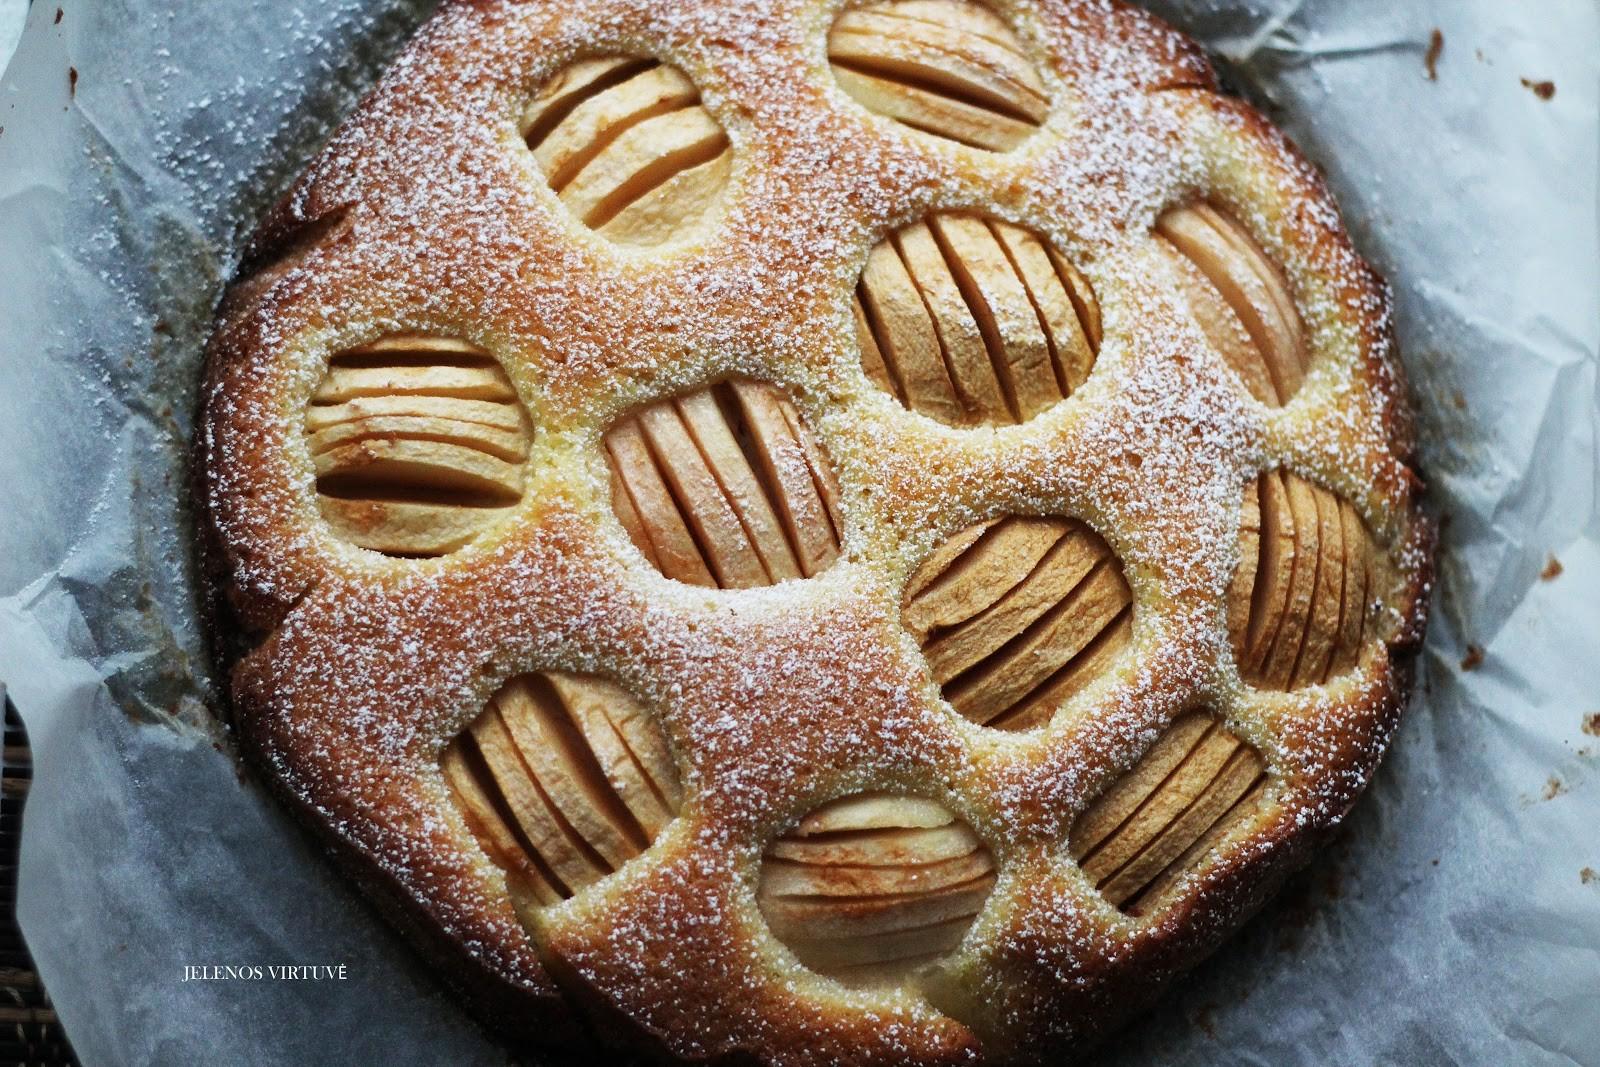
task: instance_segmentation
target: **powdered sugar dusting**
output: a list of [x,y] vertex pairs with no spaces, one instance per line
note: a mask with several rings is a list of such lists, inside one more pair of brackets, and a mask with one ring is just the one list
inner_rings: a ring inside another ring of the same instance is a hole
[[[206,500],[241,623],[263,637],[233,678],[244,728],[285,786],[332,836],[377,864],[395,893],[473,953],[480,965],[543,998],[557,990],[446,792],[437,755],[508,676],[543,668],[600,673],[635,692],[659,714],[686,773],[686,810],[644,857],[535,921],[542,951],[570,986],[626,1012],[681,1056],[752,1050],[767,1063],[974,1061],[984,1042],[1063,1042],[1095,1032],[1247,914],[1261,876],[1343,815],[1375,764],[1406,688],[1389,646],[1375,641],[1357,672],[1331,685],[1284,696],[1245,688],[1231,661],[1222,598],[1236,563],[1241,487],[1260,470],[1284,464],[1350,499],[1389,550],[1392,646],[1415,641],[1426,560],[1384,294],[1349,245],[1316,175],[1251,111],[1215,96],[1183,39],[1108,0],[1014,0],[993,5],[1034,49],[1055,106],[1047,126],[1005,156],[958,148],[867,113],[834,85],[822,44],[838,5],[810,0],[452,4],[431,22],[299,182],[269,230],[345,212],[348,225],[226,316],[213,343],[202,430]],[[979,208],[1043,233],[1085,273],[1102,304],[1105,337],[1094,374],[1072,397],[1020,427],[957,430],[907,412],[865,377],[855,345],[848,300],[871,245],[932,209]],[[392,560],[342,543],[320,522],[300,415],[332,352],[400,329],[461,336],[500,357],[536,425],[525,503],[470,547],[437,560]],[[666,581],[637,553],[611,513],[599,436],[639,405],[737,373],[785,386],[838,470],[846,519],[843,559],[818,577],[759,590],[709,592]],[[1134,647],[1121,670],[1078,696],[1039,735],[1007,736],[973,726],[944,706],[898,616],[904,580],[944,537],[997,514],[1073,514],[1091,525],[1122,559],[1134,597]],[[752,889],[763,844],[821,801],[869,786],[934,796],[978,829],[1001,864],[1001,881],[963,948],[922,992],[852,993],[802,972],[759,922]],[[537,85],[578,57],[652,54],[686,72],[733,143],[735,167],[720,210],[690,238],[651,250],[615,248],[567,214],[518,137],[514,120]],[[1071,819],[1183,709],[1209,706],[1268,758],[1271,812],[1155,915],[1135,924],[1096,895],[1065,853]],[[1281,410],[1255,403],[1191,319],[1149,231],[1162,209],[1201,194],[1228,208],[1286,269],[1315,359],[1305,387]]]

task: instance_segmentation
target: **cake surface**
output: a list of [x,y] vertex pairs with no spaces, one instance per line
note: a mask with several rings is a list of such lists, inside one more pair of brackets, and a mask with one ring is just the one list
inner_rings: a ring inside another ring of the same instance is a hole
[[1431,551],[1385,288],[1352,248],[1318,174],[1250,107],[1220,94],[1205,59],[1183,35],[1114,0],[530,0],[445,3],[262,225],[222,306],[208,357],[196,456],[203,552],[240,737],[250,758],[487,1023],[522,1048],[578,1052],[599,1043],[655,1059],[796,1065],[1008,1062],[1047,1058],[1099,1041],[1240,925],[1346,814],[1372,773],[1403,708],[1425,617]]

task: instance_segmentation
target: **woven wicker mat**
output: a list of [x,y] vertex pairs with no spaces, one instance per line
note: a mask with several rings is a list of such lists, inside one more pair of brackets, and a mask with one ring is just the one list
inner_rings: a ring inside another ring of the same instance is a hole
[[41,982],[16,920],[17,873],[23,810],[32,777],[31,751],[24,726],[8,698],[4,707],[4,747],[0,767],[0,1064],[21,1067],[53,1067],[78,1063]]

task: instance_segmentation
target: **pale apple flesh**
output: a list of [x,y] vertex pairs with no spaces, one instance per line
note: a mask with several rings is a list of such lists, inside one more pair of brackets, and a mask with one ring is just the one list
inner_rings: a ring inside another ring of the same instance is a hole
[[857,289],[853,309],[863,367],[870,379],[910,409],[952,425],[1009,425],[1028,421],[1074,393],[1089,376],[1099,341],[1099,307],[1086,280],[1039,236],[1013,224],[972,214],[935,213],[892,234],[871,251]]
[[550,671],[514,677],[495,694],[482,714],[443,752],[442,771],[466,820],[483,850],[505,871],[514,888],[538,904],[553,904],[604,878],[647,849],[679,810],[682,800],[679,778],[664,735],[651,713],[623,688],[600,678]]
[[956,710],[978,723],[1005,729],[1027,729],[1041,725],[1078,692],[1113,668],[1132,636],[1132,595],[1111,548],[1082,522],[1062,517],[1012,517],[978,525],[955,536],[924,563],[908,582],[901,619],[925,653],[933,679]]
[[845,797],[823,806],[769,846],[764,857],[758,892],[759,906],[774,935],[808,968],[852,987],[903,982],[914,969],[954,952],[992,891],[996,876],[993,857],[972,829],[941,805],[925,799],[872,793]]
[[1006,23],[983,6],[963,0],[904,0],[866,5],[845,11],[835,22],[827,41],[829,58],[840,87],[865,108],[916,129],[973,147],[1001,153],[1016,147],[1049,118],[1050,104],[1046,89],[1019,39]]
[[531,423],[505,370],[490,353],[460,340],[420,335],[395,335],[335,354],[305,411],[304,429],[317,480],[319,510],[335,535],[361,547],[397,556],[426,557],[453,552],[508,515],[523,496],[531,438]]
[[1287,403],[1302,386],[1310,361],[1302,322],[1285,274],[1236,218],[1204,202],[1167,211],[1157,222],[1156,231],[1166,242],[1189,306],[1204,334],[1258,400],[1276,406]]
[[1239,675],[1252,686],[1283,691],[1324,684],[1356,667],[1368,633],[1368,617],[1381,558],[1371,534],[1352,505],[1337,495],[1282,468],[1263,473],[1245,487],[1239,542],[1240,561],[1228,593],[1228,622]]
[[1210,852],[1254,815],[1267,780],[1261,756],[1206,712],[1191,712],[1179,717],[1138,762],[1099,796],[1076,820],[1069,835],[1069,850],[1087,877],[1108,901],[1131,914],[1141,914],[1179,879],[1203,863]]
[[785,395],[768,384],[736,379],[655,403],[618,423],[606,434],[605,447],[612,474],[612,497],[615,513],[635,545],[666,577],[689,584],[725,588],[759,587],[818,574],[837,558],[843,535],[838,486],[830,464]]
[[577,219],[616,243],[640,246],[657,245],[692,232],[710,215],[731,175],[732,151],[725,131],[702,105],[698,88],[677,69],[649,59],[615,57],[580,61],[559,74],[542,88],[521,118],[522,133],[554,192]]

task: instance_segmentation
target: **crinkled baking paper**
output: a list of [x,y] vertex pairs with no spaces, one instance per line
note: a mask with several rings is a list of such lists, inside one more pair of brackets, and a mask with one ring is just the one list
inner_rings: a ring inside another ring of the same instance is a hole
[[[0,91],[0,674],[32,732],[36,773],[23,839],[19,916],[65,1026],[86,1064],[500,1063],[504,1058],[233,757],[208,708],[216,701],[196,620],[186,524],[184,456],[208,318],[247,231],[427,12],[423,1],[67,0],[38,0]],[[1600,230],[1596,220],[1600,133],[1600,10],[1592,0],[1165,0],[1155,6],[1216,50],[1234,82],[1270,111],[1328,173],[1359,246],[1394,283],[1404,355],[1419,409],[1432,506],[1446,523],[1433,620],[1415,702],[1367,796],[1333,846],[1246,930],[1118,1041],[1107,1058],[1121,1064],[1600,1064],[1600,739],[1583,726],[1600,708],[1600,401]],[[344,964],[345,980],[184,980],[186,967]],[[1434,30],[1443,46],[1427,75]]]

